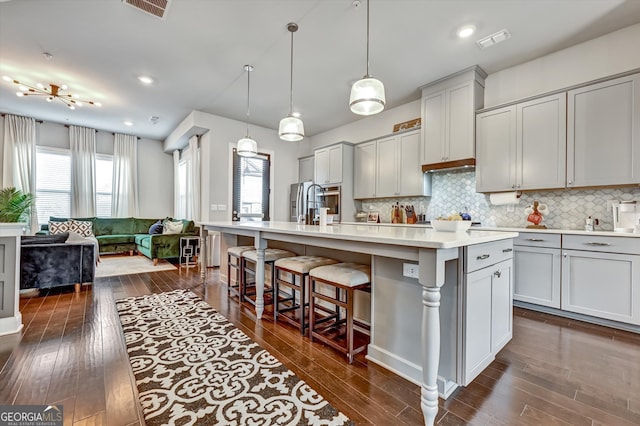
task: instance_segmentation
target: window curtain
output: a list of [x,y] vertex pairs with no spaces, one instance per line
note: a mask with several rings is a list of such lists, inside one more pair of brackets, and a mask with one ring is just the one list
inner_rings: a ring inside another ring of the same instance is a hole
[[116,134],[114,144],[113,167],[113,183],[112,206],[112,213],[113,217],[134,217],[138,216],[138,185],[137,178],[138,172],[137,163],[137,137],[135,136],[120,134]]
[[180,151],[178,150],[174,150],[173,153],[174,178],[174,216],[178,216],[181,211],[180,198],[180,178],[179,173]]
[[[30,193],[36,196],[35,162],[36,136],[35,119],[7,114],[5,117],[4,128],[3,178],[3,187],[14,187],[20,190],[24,193]],[[34,202],[29,223],[30,229],[33,234],[39,230],[36,209]]]
[[190,203],[190,209],[193,217],[189,218],[197,222],[200,220],[201,211],[200,210],[200,200],[201,196],[200,183],[200,162],[199,137],[197,136],[192,136],[189,141],[189,151],[191,167],[190,168],[190,173],[188,177],[188,191],[190,195],[189,199]]
[[77,126],[69,126],[69,134],[71,154],[71,217],[93,217],[96,213],[95,173],[96,133],[95,129]]

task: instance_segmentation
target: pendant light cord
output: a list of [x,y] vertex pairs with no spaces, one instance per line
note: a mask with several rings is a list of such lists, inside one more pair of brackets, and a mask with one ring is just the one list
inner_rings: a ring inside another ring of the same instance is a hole
[[247,73],[247,103],[246,124],[246,137],[249,138],[249,126],[250,106],[249,102],[250,96],[250,73],[253,67],[250,65],[246,65],[245,69]]
[[290,62],[290,114],[294,113],[293,112],[293,43],[294,31],[290,30],[291,34],[291,41]]
[[369,0],[367,0],[367,33],[366,40],[367,38],[366,57],[367,62],[366,67],[366,77],[370,77],[369,72],[369,19]]

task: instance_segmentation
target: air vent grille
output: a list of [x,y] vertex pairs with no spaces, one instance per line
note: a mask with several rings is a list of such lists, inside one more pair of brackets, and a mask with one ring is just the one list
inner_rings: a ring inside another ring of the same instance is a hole
[[161,19],[164,19],[167,10],[170,4],[171,0],[122,0],[124,4],[126,4],[139,10],[143,12],[154,16]]

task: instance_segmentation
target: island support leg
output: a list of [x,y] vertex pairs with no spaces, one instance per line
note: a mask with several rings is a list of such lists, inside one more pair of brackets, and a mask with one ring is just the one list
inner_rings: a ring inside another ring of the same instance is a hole
[[423,383],[421,387],[421,407],[425,425],[430,426],[434,425],[438,409],[438,392],[437,383],[440,349],[440,315],[439,311],[441,294],[440,289],[445,281],[445,262],[458,257],[458,249],[439,249],[435,250],[421,249],[419,253],[419,282],[423,286],[422,297],[423,306],[422,319],[422,357]]
[[199,255],[200,267],[200,275],[203,282],[207,281],[206,280],[207,262],[206,264],[207,254],[207,247],[208,233],[207,229],[203,226],[201,226],[200,231],[200,251]]
[[264,262],[266,245],[266,241],[258,236],[255,236],[255,245],[257,258],[256,263],[256,272],[255,277],[256,295],[255,306],[257,319],[261,319],[264,311],[264,295],[265,273],[265,266]]

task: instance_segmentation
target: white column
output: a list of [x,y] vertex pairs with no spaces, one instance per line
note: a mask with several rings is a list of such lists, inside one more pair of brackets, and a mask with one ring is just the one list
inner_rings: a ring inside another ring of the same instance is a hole
[[199,255],[200,265],[201,270],[200,275],[204,283],[206,281],[207,261],[207,249],[208,231],[204,225],[201,225],[200,230],[200,251]]
[[439,364],[440,344],[440,330],[439,311],[441,294],[440,289],[445,281],[445,262],[458,257],[458,249],[419,249],[419,283],[423,286],[422,297],[423,306],[422,319],[422,359],[423,381],[421,388],[421,406],[425,425],[430,426],[434,425],[435,420],[438,410],[438,394],[437,381]]
[[265,264],[264,266],[265,250],[267,245],[265,240],[261,238],[260,234],[255,235],[255,245],[257,257],[256,266],[256,273],[255,277],[256,281],[256,296],[255,305],[257,318],[261,319],[264,309],[264,295],[265,273]]

